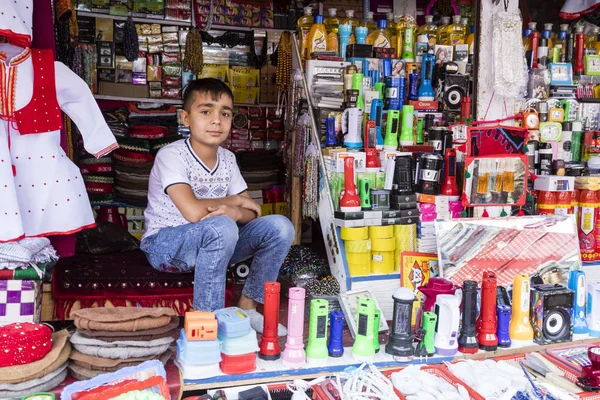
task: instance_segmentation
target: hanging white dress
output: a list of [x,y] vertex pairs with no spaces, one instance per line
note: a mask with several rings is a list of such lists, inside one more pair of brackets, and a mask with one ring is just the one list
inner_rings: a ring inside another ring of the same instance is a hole
[[[77,166],[72,163],[60,146],[61,109],[75,122],[83,137],[85,149],[96,157],[102,157],[118,147],[114,136],[108,127],[86,83],[62,63],[54,62],[52,52],[19,47],[23,45],[23,37],[30,33],[31,8],[30,1],[20,1],[13,4],[9,1],[0,18],[0,39],[8,39],[8,43],[0,43],[0,242],[13,241],[28,237],[68,234],[94,226],[94,220],[83,180]],[[13,11],[16,20],[23,18],[23,25],[5,26],[11,18],[4,18]]]

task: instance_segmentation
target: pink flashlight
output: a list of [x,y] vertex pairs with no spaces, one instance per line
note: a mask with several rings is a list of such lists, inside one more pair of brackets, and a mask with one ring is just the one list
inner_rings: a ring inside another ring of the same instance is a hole
[[289,289],[288,317],[288,332],[286,344],[282,356],[282,360],[284,365],[290,368],[300,368],[305,362],[306,353],[304,349],[303,336],[305,305],[305,289],[297,287],[293,287]]

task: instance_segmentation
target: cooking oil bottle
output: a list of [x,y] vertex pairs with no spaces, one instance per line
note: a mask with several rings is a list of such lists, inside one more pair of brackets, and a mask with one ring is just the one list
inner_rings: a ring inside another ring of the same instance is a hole
[[437,41],[437,28],[433,21],[433,15],[425,15],[425,25],[420,26],[418,30],[418,35],[427,35],[429,43],[430,49],[434,47]]
[[475,33],[474,35],[475,30],[475,26],[473,24],[470,28],[470,32],[468,36],[467,35],[466,44],[468,45],[469,53],[468,59],[468,63],[473,64],[475,37]]
[[596,27],[595,26],[592,30],[591,34],[586,36],[585,49],[585,54],[588,55],[588,54],[595,55],[596,53],[596,47],[598,40],[598,35],[600,32],[600,28]]
[[550,52],[552,51],[554,38],[553,37],[553,24],[551,23],[548,23],[544,24],[544,29],[541,34],[541,37],[547,39],[548,41],[548,47]]
[[323,15],[314,15],[314,22],[307,36],[306,42],[306,50],[305,59],[310,59],[310,55],[315,52],[322,52],[327,50],[326,44],[326,40],[327,34],[326,29],[323,23],[324,19]]
[[306,40],[308,33],[309,33],[314,21],[312,13],[312,7],[304,7],[304,15],[299,19],[297,24],[298,28],[299,50],[302,57],[305,57],[306,51]]
[[436,38],[437,44],[443,44],[445,38],[446,32],[450,24],[450,17],[445,16],[441,18],[441,24],[437,27]]
[[374,48],[378,47],[385,48],[391,48],[390,38],[388,37],[387,24],[387,20],[383,19],[380,19],[377,24],[378,29],[370,33],[367,37],[366,43],[373,45]]
[[[341,24],[346,24],[351,25],[353,30],[355,29],[353,28],[359,25],[359,23],[358,19],[354,17],[354,10],[346,10],[345,13],[345,17],[341,22]],[[349,43],[349,44],[353,44],[355,43],[355,39],[354,32],[352,32],[350,36]]]
[[566,41],[567,37],[568,30],[569,24],[561,24],[560,29],[555,40],[553,42],[553,46],[551,54],[551,58],[554,63],[564,62],[565,58]]
[[337,17],[337,8],[329,8],[328,11],[329,15],[324,21],[325,28],[327,33],[327,37],[326,44],[327,51],[331,51],[339,53],[339,38],[338,34],[339,26],[339,20]]
[[535,22],[530,22],[529,24],[528,22],[528,26],[529,27],[524,30],[523,39],[523,43],[525,52],[531,50],[531,45],[530,41],[531,33],[532,33],[537,30],[536,29],[537,23]]
[[465,44],[465,31],[464,26],[460,23],[461,19],[460,15],[454,15],[452,18],[453,23],[447,28],[446,40],[443,40],[442,43],[444,45],[454,46],[458,44]]
[[391,12],[386,14],[387,22],[387,34],[390,39],[390,44],[392,48],[394,48],[396,55],[397,53],[398,56],[401,51],[401,49],[397,48],[397,33],[395,19],[395,15]]
[[368,32],[369,34],[377,30],[377,26],[378,26],[377,22],[374,21],[374,13],[369,11],[370,12],[366,12],[364,21],[362,25],[368,28]]

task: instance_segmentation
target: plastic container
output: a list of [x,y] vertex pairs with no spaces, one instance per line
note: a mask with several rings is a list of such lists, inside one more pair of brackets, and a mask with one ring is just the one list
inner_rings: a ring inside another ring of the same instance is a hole
[[180,360],[187,365],[197,366],[198,365],[218,364],[221,360],[221,348],[219,340],[187,341],[185,332],[182,328],[179,339],[177,341],[177,355]]
[[231,356],[235,356],[254,352],[259,351],[257,336],[256,332],[252,328],[249,333],[243,336],[234,338],[229,338],[223,337],[219,334],[220,344],[220,349],[221,353],[226,354]]
[[342,227],[340,230],[342,240],[352,240],[350,241],[359,240],[364,240],[368,239],[368,234],[369,232],[368,227],[346,228]]
[[390,225],[386,226],[370,226],[369,229],[369,237],[373,242],[374,240],[375,239],[381,239],[390,238],[394,236],[394,230],[393,225]]
[[[443,366],[431,365],[428,366],[423,366],[420,368],[422,372],[423,371],[435,376],[443,379],[450,384],[456,388],[460,385],[464,387],[467,391],[471,400],[486,400],[481,396],[469,386],[450,372],[446,367]],[[392,369],[385,371],[383,371],[383,375],[391,379],[391,375],[395,372],[401,371],[402,367],[397,369]]]
[[237,307],[228,307],[230,308],[225,308],[215,311],[215,315],[218,322],[218,337],[233,338],[244,336],[249,334],[251,330],[250,323],[250,319],[246,313],[241,309]]
[[394,272],[395,266],[394,257],[395,253],[393,249],[392,251],[371,251],[371,273],[376,274],[389,274]]
[[222,360],[219,365],[220,365],[221,371],[225,374],[231,375],[247,373],[252,372],[256,370],[256,353],[251,353],[232,356],[222,353]]

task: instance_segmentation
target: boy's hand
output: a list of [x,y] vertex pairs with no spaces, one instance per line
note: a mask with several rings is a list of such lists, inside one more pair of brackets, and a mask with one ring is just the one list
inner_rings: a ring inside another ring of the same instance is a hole
[[239,202],[238,206],[249,210],[255,213],[256,213],[257,218],[262,216],[261,215],[262,210],[261,207],[256,202],[249,197],[239,195],[238,198]]
[[241,211],[238,207],[234,206],[225,205],[221,205],[216,207],[208,207],[207,209],[209,213],[201,219],[204,220],[211,217],[220,216],[227,216],[237,222],[241,219],[243,215]]

